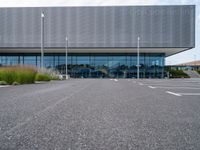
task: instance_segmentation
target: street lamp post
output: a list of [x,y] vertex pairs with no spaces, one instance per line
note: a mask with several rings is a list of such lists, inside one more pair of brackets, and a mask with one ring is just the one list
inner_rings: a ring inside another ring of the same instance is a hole
[[44,14],[42,11],[41,16],[41,69],[45,68],[44,67]]
[[196,55],[194,53],[193,57],[194,55],[194,66],[193,70],[195,70],[196,66]]
[[139,47],[140,41],[140,37],[138,37],[137,40],[137,79],[141,78],[140,77],[140,70],[139,66],[140,68],[140,63],[139,59],[140,55],[139,51],[140,45]]
[[65,57],[66,61],[66,79],[68,79],[68,50],[67,52],[68,48],[68,40],[67,35],[65,41],[66,39],[65,51],[66,49],[66,59]]

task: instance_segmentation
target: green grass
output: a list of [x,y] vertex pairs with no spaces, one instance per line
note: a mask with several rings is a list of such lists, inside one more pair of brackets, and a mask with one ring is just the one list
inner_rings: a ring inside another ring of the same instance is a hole
[[21,85],[19,83],[15,81],[15,82],[12,83],[12,85]]
[[35,81],[50,81],[51,79],[51,78],[48,74],[42,73],[38,73],[35,78]]
[[184,74],[183,70],[177,70],[171,69],[170,71],[169,69],[170,77],[171,78],[189,78],[189,77],[185,72]]
[[0,81],[4,81],[9,84],[11,85],[12,84],[15,82],[19,83],[20,84],[27,84],[34,83],[36,74],[37,74],[37,72],[35,68],[26,66],[13,66],[9,67],[4,67],[0,68]]
[[200,70],[196,70],[198,71],[196,72],[200,74]]
[[51,72],[40,71],[40,70],[33,67],[27,66],[10,66],[8,67],[0,67],[0,83],[1,85],[6,84],[13,85],[24,84],[28,84],[35,83],[35,81],[46,81],[55,80],[59,80],[59,79],[58,75],[54,74]]
[[49,77],[51,78],[49,79],[54,80],[60,80],[59,77],[60,76],[53,75]]
[[3,81],[0,81],[0,85],[7,85],[7,82]]

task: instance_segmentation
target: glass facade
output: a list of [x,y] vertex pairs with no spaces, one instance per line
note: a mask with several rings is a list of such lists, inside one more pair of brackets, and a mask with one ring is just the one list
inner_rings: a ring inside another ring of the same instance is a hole
[[[107,54],[97,53],[89,54],[83,53],[79,54],[75,53],[68,53],[68,73],[71,77],[78,78],[137,78],[137,54],[129,53],[124,54],[120,53],[113,54],[111,53]],[[165,53],[140,53],[140,78],[164,78],[164,63]],[[35,54],[0,54],[0,66],[13,65],[23,64],[36,66],[40,68],[40,62],[41,58],[39,53]],[[58,70],[61,73],[65,74],[65,54],[57,54],[53,53],[51,54],[45,54],[44,61],[44,65],[46,68],[50,68]]]

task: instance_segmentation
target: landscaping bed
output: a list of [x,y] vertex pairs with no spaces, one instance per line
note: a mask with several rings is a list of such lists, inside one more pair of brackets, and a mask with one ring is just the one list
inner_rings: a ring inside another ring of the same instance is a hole
[[189,78],[189,77],[186,73],[185,74],[183,70],[179,70],[172,69],[168,70],[168,71],[170,75],[170,78]]
[[31,84],[36,82],[34,81],[46,81],[55,80],[59,79],[56,74],[53,74],[48,71],[44,70],[45,71],[38,70],[37,68],[29,66],[11,66],[7,67],[1,67],[0,70],[0,85],[12,85],[27,84]]

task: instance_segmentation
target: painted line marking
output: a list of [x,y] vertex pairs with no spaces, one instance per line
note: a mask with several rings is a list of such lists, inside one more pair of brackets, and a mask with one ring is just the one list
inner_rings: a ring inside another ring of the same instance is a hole
[[113,80],[117,82],[119,80],[115,79]]
[[9,85],[1,85],[0,88],[9,87]]
[[200,95],[200,93],[179,93],[179,94],[184,95],[188,96],[186,95],[191,96],[189,95],[193,96],[192,95],[195,96],[196,96]]
[[162,88],[166,89],[164,88],[169,89],[200,89],[200,87],[177,87],[173,86],[175,87],[165,86],[167,87],[163,86],[157,86],[154,88]]
[[183,84],[182,86],[180,83],[180,86],[177,86],[177,84],[144,84],[142,85],[151,86],[159,86],[163,87],[161,86],[166,87],[189,87],[200,88],[200,86],[196,84],[197,85],[192,84],[194,85],[187,85],[189,84],[185,85]]
[[109,79],[112,81],[114,79]]
[[166,91],[166,93],[177,96],[181,96],[181,94],[172,92],[170,91]]
[[189,83],[194,83],[198,82],[198,84],[200,80],[194,80],[190,81],[184,81],[182,82]]
[[154,89],[157,87],[149,86],[148,85],[149,88]]
[[139,83],[139,85],[145,85],[143,83]]

